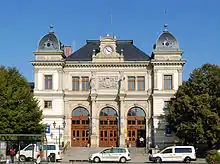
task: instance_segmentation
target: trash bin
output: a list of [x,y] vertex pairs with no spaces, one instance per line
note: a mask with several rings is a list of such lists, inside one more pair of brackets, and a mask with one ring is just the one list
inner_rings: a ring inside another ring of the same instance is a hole
[[49,158],[49,162],[56,162],[56,154],[54,153],[50,153]]

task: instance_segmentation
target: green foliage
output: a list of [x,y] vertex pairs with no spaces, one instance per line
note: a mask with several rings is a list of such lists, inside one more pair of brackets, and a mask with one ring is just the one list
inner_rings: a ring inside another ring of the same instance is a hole
[[39,109],[37,100],[33,98],[33,93],[30,92],[30,88],[28,83],[26,79],[22,76],[16,68],[10,68],[0,67],[0,134],[39,134],[43,132],[45,127],[40,123],[42,120],[42,111]]
[[215,150],[211,150],[210,152],[209,150],[207,157],[206,155],[206,160],[208,164],[220,164],[220,151]]
[[178,137],[185,143],[191,144],[204,143],[210,145],[210,146],[216,143],[220,138],[220,67],[215,65],[208,64],[204,64],[201,68],[196,69],[190,74],[190,78],[180,86],[176,94],[174,99],[172,99],[168,106],[169,112],[167,119],[176,135]]

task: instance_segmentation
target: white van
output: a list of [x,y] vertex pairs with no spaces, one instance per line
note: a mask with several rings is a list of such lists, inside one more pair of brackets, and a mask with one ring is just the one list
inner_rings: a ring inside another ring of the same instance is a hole
[[55,157],[56,161],[61,160],[62,160],[62,156],[61,152],[59,148],[59,145],[55,144],[49,144],[46,146],[47,145],[42,145],[38,146],[35,144],[29,144],[29,145],[24,148],[25,149],[20,150],[20,155],[19,157],[19,153],[18,151],[16,155],[17,159],[18,159],[22,162],[27,161],[31,159],[32,159],[33,156],[35,161],[40,155],[40,149],[43,150],[44,156],[45,158],[47,153],[47,157],[49,157],[53,152],[55,155]]
[[149,156],[149,160],[152,161],[156,163],[167,162],[183,162],[190,163],[192,161],[196,161],[196,155],[195,148],[192,146],[172,146],[164,149],[158,153],[150,155]]

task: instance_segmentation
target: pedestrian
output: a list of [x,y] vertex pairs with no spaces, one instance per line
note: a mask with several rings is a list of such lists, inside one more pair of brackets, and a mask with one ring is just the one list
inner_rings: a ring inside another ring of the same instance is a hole
[[9,151],[12,164],[13,162],[14,164],[14,162],[15,148],[14,150],[12,147]]
[[140,144],[140,146],[143,147],[144,143],[144,138],[142,137],[139,138]]

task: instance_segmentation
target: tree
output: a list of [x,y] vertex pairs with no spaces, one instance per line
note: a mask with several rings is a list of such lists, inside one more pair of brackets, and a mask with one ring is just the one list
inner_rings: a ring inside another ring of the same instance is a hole
[[208,144],[210,148],[212,145],[217,143],[220,139],[220,67],[216,65],[205,64],[200,68],[194,69],[189,78],[188,81],[184,82],[179,88],[175,95],[175,98],[171,99],[171,100],[168,106],[169,113],[167,117],[168,122],[175,134],[183,143],[194,144]]
[[33,93],[30,92],[30,88],[28,83],[26,79],[22,76],[16,68],[6,68],[2,66],[0,68],[0,133],[3,134],[40,134],[44,132],[44,125],[41,123],[42,119],[42,112],[38,106],[38,101],[33,97]]

